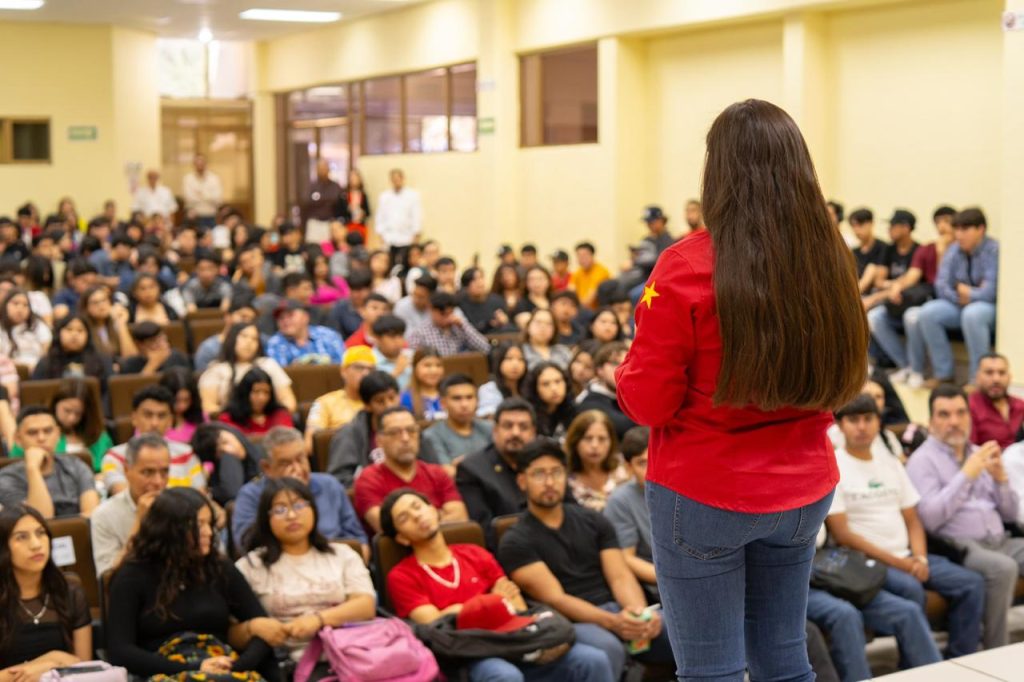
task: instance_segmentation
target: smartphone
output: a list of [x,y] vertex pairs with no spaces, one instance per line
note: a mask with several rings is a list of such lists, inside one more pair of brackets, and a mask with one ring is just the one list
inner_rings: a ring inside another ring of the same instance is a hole
[[81,665],[70,667],[59,667],[53,670],[61,677],[85,673],[100,672],[108,670],[107,666],[100,663],[89,665]]

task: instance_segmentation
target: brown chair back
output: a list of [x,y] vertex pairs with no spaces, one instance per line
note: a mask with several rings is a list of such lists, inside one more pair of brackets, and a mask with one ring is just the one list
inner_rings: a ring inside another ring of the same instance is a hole
[[[19,389],[19,396],[22,405],[36,405],[49,406],[52,399],[66,379],[46,379],[42,380],[33,380],[22,382]],[[96,417],[100,429],[105,428],[103,402],[98,378],[90,376],[80,379],[86,383],[94,404],[101,407],[96,411]]]
[[160,379],[159,375],[146,376],[141,374],[112,375],[108,380],[108,390],[110,398],[112,415],[114,419],[129,417],[132,411],[132,400],[135,393],[142,389],[159,383]]
[[[215,318],[209,317],[203,317],[189,318],[188,323],[193,349],[193,353],[202,342],[209,338],[218,334],[222,331],[224,324],[222,318],[219,316]],[[217,309],[215,312],[220,313]]]
[[187,356],[190,354],[188,344],[187,335],[184,322],[180,320],[175,320],[167,323],[163,328],[163,330],[167,336],[170,347]]
[[290,365],[283,368],[292,380],[292,388],[298,403],[311,403],[321,396],[325,394],[343,387],[343,381],[340,375],[340,367],[336,365]]
[[74,562],[60,567],[63,570],[73,572],[79,577],[84,593],[91,608],[98,609],[100,605],[99,586],[93,556],[88,518],[77,516],[52,518],[47,523],[55,542],[59,538],[70,537],[74,553]]
[[337,538],[335,539],[330,539],[331,544],[332,543],[342,544],[347,546],[356,553],[359,557],[363,559],[365,565],[366,562],[362,552],[362,545],[359,540],[350,538]]
[[520,513],[499,516],[492,519],[491,525],[494,532],[495,542],[495,547],[500,546],[502,538],[506,531],[517,523],[522,518]]
[[197,310],[186,313],[186,320],[190,323],[197,320],[204,320],[215,319],[221,322],[221,326],[223,326],[224,312],[219,308],[198,308]]
[[25,382],[31,380],[31,372],[30,368],[24,365],[18,364],[17,363],[16,368],[20,382]]
[[331,429],[327,430],[321,430],[314,434],[313,441],[313,445],[314,463],[318,472],[326,472],[327,468],[329,452],[329,446],[331,439],[337,431],[336,429]]
[[[373,540],[376,569],[376,578],[378,593],[388,608],[393,608],[386,590],[386,577],[391,570],[410,553],[410,549],[398,543],[391,538],[378,533]],[[476,523],[471,521],[442,524],[441,531],[447,545],[464,544],[475,544],[481,547],[486,547],[483,529]]]
[[486,354],[472,352],[453,355],[442,358],[445,376],[457,373],[462,373],[468,375],[478,387],[490,379],[488,358]]

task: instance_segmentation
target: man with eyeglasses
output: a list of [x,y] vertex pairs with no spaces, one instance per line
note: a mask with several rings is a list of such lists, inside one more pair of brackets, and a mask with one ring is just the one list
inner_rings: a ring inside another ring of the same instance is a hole
[[312,453],[314,436],[318,431],[339,429],[348,423],[365,407],[359,395],[359,385],[362,379],[376,368],[376,359],[373,351],[369,346],[359,345],[346,349],[340,367],[340,373],[344,384],[343,388],[324,394],[314,401],[307,416],[305,436],[307,451]]
[[628,348],[624,342],[612,342],[602,345],[594,356],[595,378],[590,381],[585,389],[577,398],[577,414],[589,410],[598,410],[608,415],[614,426],[617,438],[621,440],[627,431],[638,425],[622,411],[617,398],[615,372],[626,356]]
[[441,466],[419,460],[420,430],[413,413],[404,407],[391,407],[380,415],[377,441],[383,453],[383,460],[364,468],[355,481],[354,492],[356,510],[366,527],[374,533],[381,532],[380,513],[381,505],[389,493],[400,488],[410,488],[424,494],[440,512],[442,521],[465,521],[469,519],[466,507],[452,480]]
[[266,479],[294,478],[309,486],[317,506],[318,518],[317,530],[327,539],[346,538],[359,540],[362,544],[364,559],[369,557],[367,538],[344,489],[335,477],[325,473],[311,473],[309,461],[301,433],[294,428],[279,426],[271,429],[264,438],[262,444],[267,456],[259,462],[263,476],[245,484],[238,492],[232,517],[232,535],[237,548],[242,551],[249,532],[256,522],[258,505]]
[[644,592],[625,559],[612,524],[599,513],[581,506],[563,503],[567,482],[566,457],[559,443],[552,439],[540,438],[527,445],[517,456],[517,482],[527,498],[527,511],[519,522],[506,532],[499,546],[498,558],[503,568],[528,597],[552,607],[576,623],[577,642],[593,646],[605,652],[611,664],[614,679],[619,679],[626,663],[626,649],[622,643],[631,643],[637,659],[646,662],[669,663],[673,661],[671,648],[659,614],[648,606]]

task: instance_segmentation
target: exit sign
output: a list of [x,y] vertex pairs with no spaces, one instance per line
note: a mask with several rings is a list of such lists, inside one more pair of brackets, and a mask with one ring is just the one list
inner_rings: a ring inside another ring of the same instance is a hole
[[96,126],[77,125],[79,126],[69,126],[68,131],[68,139],[72,141],[93,141],[97,139],[98,132]]

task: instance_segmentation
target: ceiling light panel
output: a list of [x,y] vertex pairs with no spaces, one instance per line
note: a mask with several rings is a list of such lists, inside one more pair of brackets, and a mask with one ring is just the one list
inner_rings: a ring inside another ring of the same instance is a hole
[[240,18],[249,20],[279,22],[312,23],[328,23],[340,20],[342,16],[341,12],[293,10],[254,8],[240,12]]

